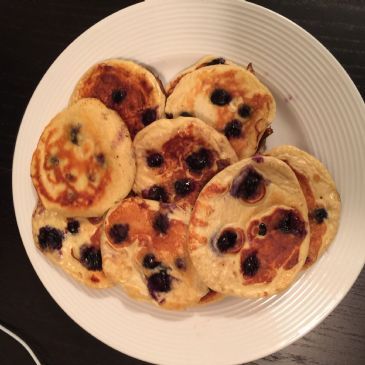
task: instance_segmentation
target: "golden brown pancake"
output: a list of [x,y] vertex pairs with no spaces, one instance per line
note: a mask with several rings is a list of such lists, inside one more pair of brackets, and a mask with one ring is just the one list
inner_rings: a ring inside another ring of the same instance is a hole
[[135,177],[135,163],[131,140],[127,128],[117,113],[109,109],[97,99],[82,99],[55,116],[44,130],[33,155],[31,167],[31,177],[40,199],[47,210],[53,210],[70,217],[78,216],[87,217],[100,216],[112,205],[130,192]]
[[106,216],[101,246],[104,270],[113,281],[121,284],[126,293],[133,298],[148,301],[167,309],[180,309],[197,304],[210,290],[200,281],[191,262],[186,249],[187,229],[189,214],[176,206],[143,199],[136,197],[126,199],[110,210]]
[[39,202],[32,216],[32,225],[34,241],[38,249],[55,264],[72,277],[82,283],[90,287],[97,288],[104,288],[112,286],[112,282],[106,277],[103,271],[101,254],[100,250],[101,220],[94,222],[84,218],[67,218],[56,212],[47,210]]
[[238,162],[228,167],[211,179],[201,192],[193,209],[189,227],[189,241],[188,246],[191,258],[201,278],[209,288],[224,294],[242,297],[260,297],[275,294],[287,288],[293,281],[303,266],[308,252],[309,238],[309,227],[306,202],[302,191],[294,173],[284,162],[272,157],[255,156]]
[[320,257],[330,244],[334,238],[338,229],[341,205],[340,198],[333,180],[330,174],[324,165],[318,160],[306,152],[299,149],[293,146],[285,145],[274,148],[267,154],[278,158],[288,164],[296,175],[305,196],[308,208],[308,215],[310,227],[310,240],[308,256],[307,257],[305,267],[309,267]]
[[120,59],[109,59],[95,65],[88,70],[82,77],[76,86],[70,100],[70,105],[82,98],[86,98],[90,97],[99,99],[109,108],[114,109],[121,117],[127,125],[132,138],[133,139],[136,133],[147,125],[156,120],[161,118],[164,112],[165,98],[164,92],[161,83],[157,77],[144,67],[134,62]]
[[168,89],[169,95],[166,102],[165,113],[170,118],[175,118],[181,115],[188,115],[199,118],[216,129],[227,137],[240,159],[254,155],[257,150],[259,142],[265,131],[270,125],[275,116],[276,106],[273,96],[251,71],[233,64],[208,64],[199,62],[200,66],[192,66],[193,70],[185,70],[170,84]]
[[191,208],[204,185],[219,171],[237,160],[236,155],[225,137],[203,122],[195,118],[187,117],[181,117],[176,119],[163,119],[155,122],[138,133],[133,143],[136,155],[137,169],[136,177],[133,189],[136,193],[146,198],[166,202],[174,202],[185,208]]

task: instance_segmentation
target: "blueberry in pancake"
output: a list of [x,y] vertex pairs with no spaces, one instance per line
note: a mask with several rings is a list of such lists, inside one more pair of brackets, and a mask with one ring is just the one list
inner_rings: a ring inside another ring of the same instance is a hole
[[92,66],[81,78],[77,84],[70,99],[70,105],[82,98],[96,98],[103,102],[107,107],[113,109],[119,114],[126,124],[133,140],[136,133],[143,128],[156,120],[161,118],[164,112],[165,101],[165,97],[162,85],[158,78],[151,72],[144,67],[132,61],[117,59],[109,59]]
[[78,281],[92,288],[105,288],[113,285],[111,281],[106,277],[104,272],[100,247],[100,241],[102,220],[96,223],[86,218],[67,218],[57,212],[46,210],[39,201],[32,217],[32,226],[34,241],[38,249],[49,259],[69,275]]
[[186,247],[189,213],[173,205],[135,197],[123,200],[109,211],[105,219],[101,248],[103,260],[103,267],[108,276],[115,282],[120,284],[128,295],[133,298],[150,302],[167,309],[181,309],[197,304],[209,293],[209,289],[201,282],[190,260]]
[[112,205],[117,201],[125,197],[130,192],[135,176],[135,162],[131,139],[127,127],[116,112],[108,108],[97,99],[82,99],[55,116],[43,131],[32,159],[31,168],[31,175],[33,183],[40,199],[46,209],[53,210],[70,217],[78,216],[87,217],[100,216]]
[[203,122],[194,117],[181,117],[174,119],[163,119],[156,122],[139,132],[133,142],[136,156],[137,170],[133,191],[147,199],[157,200],[162,202],[176,203],[185,208],[191,208],[203,186],[219,171],[238,160],[236,154],[225,137]]
[[202,279],[208,287],[223,294],[248,298],[261,297],[277,293],[287,288],[294,280],[304,265],[307,256],[310,236],[307,205],[298,181],[292,170],[283,162],[273,157],[263,156],[254,156],[240,161],[228,167],[211,179],[201,192],[193,210],[189,226],[189,238],[188,247],[192,261]]
[[309,267],[323,254],[335,237],[339,223],[341,204],[339,194],[336,189],[335,183],[325,166],[313,156],[302,150],[296,147],[288,145],[283,145],[270,150],[267,154],[278,158],[286,163],[295,173],[302,189],[308,206],[308,214],[310,229],[310,240],[308,256],[307,257],[305,267]]

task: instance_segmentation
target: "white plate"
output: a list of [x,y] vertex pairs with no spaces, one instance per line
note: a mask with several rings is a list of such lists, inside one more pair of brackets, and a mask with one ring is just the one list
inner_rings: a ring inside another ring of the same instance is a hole
[[[363,266],[365,257],[363,212],[365,207],[362,185],[364,181],[365,127],[363,118],[365,111],[361,97],[345,71],[326,49],[307,33],[290,21],[261,7],[241,1],[213,0],[166,1],[158,0],[139,4],[116,13],[98,23],[83,34],[60,55],[41,80],[28,106],[21,125],[16,146],[13,169],[13,196],[18,226],[28,255],[38,275],[51,295],[70,317],[91,334],[112,347],[134,357],[159,364],[230,364],[251,361],[277,351],[307,333],[331,312],[351,287]],[[168,312],[130,300],[116,288],[104,291],[91,290],[78,285],[53,266],[35,249],[31,234],[31,215],[36,201],[29,174],[31,156],[43,128],[53,115],[64,107],[77,80],[90,65],[105,58],[118,57],[131,58],[152,66],[162,75],[162,80],[167,81],[178,71],[206,54],[214,54],[226,57],[242,64],[253,63],[258,75],[272,90],[277,101],[278,111],[269,145],[289,143],[302,147],[322,160],[332,173],[342,197],[343,207],[339,232],[330,249],[314,267],[302,275],[289,290],[281,295],[259,300],[227,299],[219,303],[182,313]]]

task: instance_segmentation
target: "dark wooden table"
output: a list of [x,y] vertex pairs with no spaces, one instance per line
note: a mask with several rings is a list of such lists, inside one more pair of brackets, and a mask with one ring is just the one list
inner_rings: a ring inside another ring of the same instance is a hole
[[[43,364],[59,365],[102,364],[143,364],[139,361],[115,351],[97,340],[75,324],[51,298],[37,277],[26,255],[17,228],[12,200],[11,181],[12,158],[17,132],[26,106],[37,84],[52,62],[67,45],[82,32],[99,20],[112,13],[135,2],[116,0],[70,0],[66,1],[52,0],[1,0],[0,15],[1,64],[0,73],[1,96],[0,171],[2,212],[0,216],[1,237],[0,242],[0,323],[11,329],[29,343]],[[262,1],[255,2],[282,14],[300,25],[316,37],[333,53],[350,75],[364,97],[365,93],[365,1],[347,0],[288,0]],[[279,352],[253,363],[262,365],[274,362],[278,364],[319,364],[324,365],[365,364],[365,272],[363,271],[348,295],[329,317],[310,333],[295,343]],[[21,346],[0,331],[0,365],[33,363]]]

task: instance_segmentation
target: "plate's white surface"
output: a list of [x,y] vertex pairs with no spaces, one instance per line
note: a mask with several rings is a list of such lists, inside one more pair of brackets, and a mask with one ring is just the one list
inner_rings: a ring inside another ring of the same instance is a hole
[[[295,24],[276,14],[257,6],[241,1],[154,0],[139,4],[114,14],[95,25],[73,42],[57,59],[40,82],[28,106],[21,125],[15,150],[13,170],[13,192],[17,221],[27,253],[39,277],[51,295],[70,317],[91,334],[107,344],[131,356],[159,364],[229,364],[246,362],[269,354],[289,344],[305,334],[330,313],[350,288],[364,264],[365,255],[363,214],[365,205],[362,185],[364,181],[365,131],[363,101],[347,74],[323,46]],[[131,301],[116,288],[104,291],[89,290],[74,282],[53,266],[35,249],[31,234],[31,216],[35,203],[35,195],[29,175],[31,156],[43,128],[53,115],[65,107],[74,85],[83,72],[91,65],[105,58],[116,57],[131,58],[154,67],[166,82],[178,71],[207,53],[226,57],[243,64],[253,62],[257,74],[272,90],[277,101],[278,113],[273,126],[275,133],[269,139],[269,146],[285,143],[294,144],[305,149],[322,160],[333,174],[342,198],[343,206],[339,232],[330,249],[314,267],[302,275],[290,289],[281,295],[259,300],[227,299],[221,302],[182,313],[165,312],[147,305]]]

